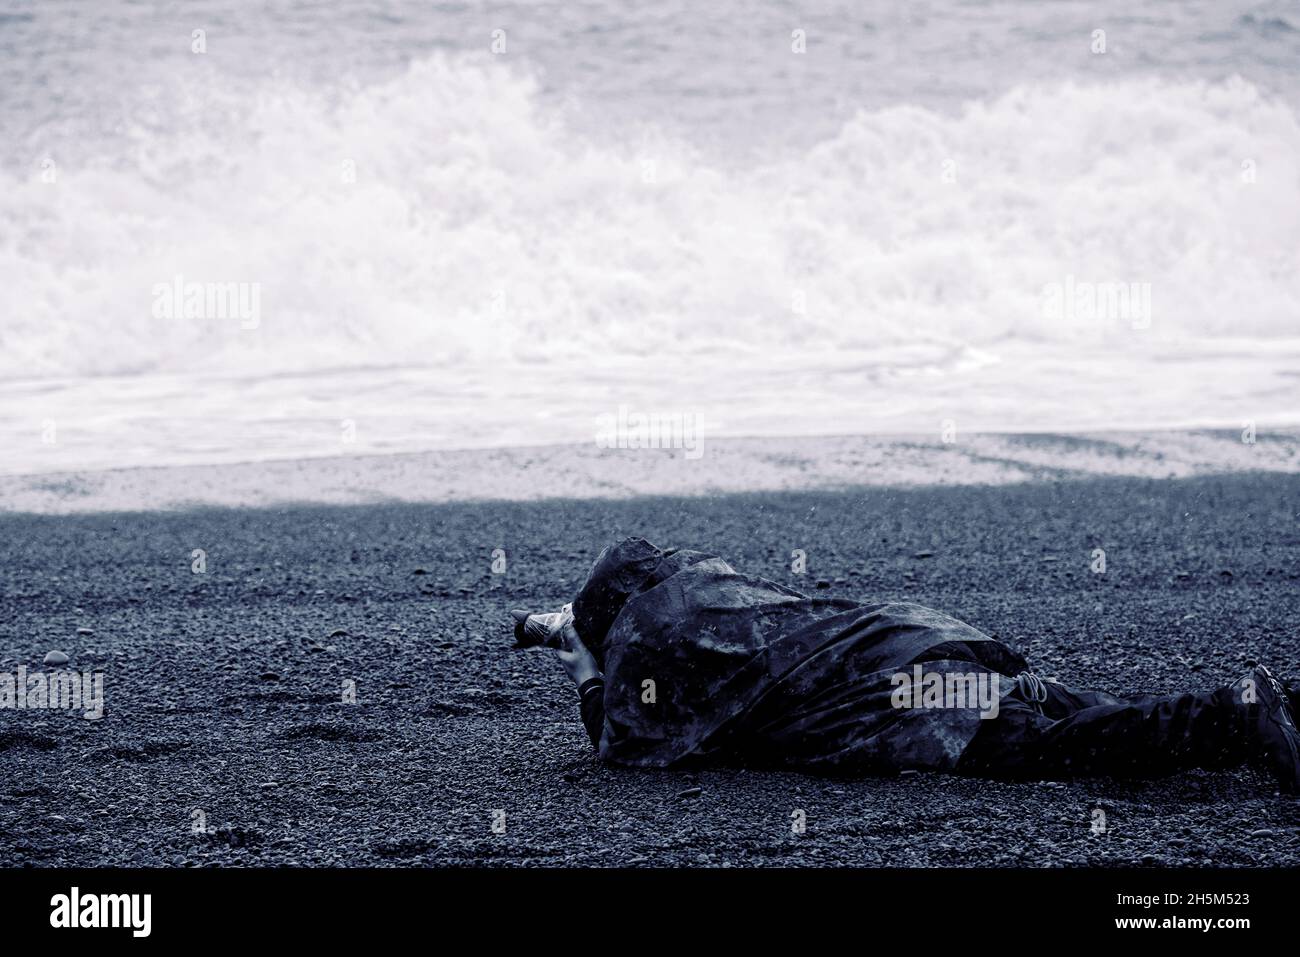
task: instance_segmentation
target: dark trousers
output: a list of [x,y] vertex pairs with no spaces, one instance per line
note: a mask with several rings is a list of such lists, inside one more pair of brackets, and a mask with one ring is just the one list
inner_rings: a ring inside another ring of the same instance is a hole
[[1250,756],[1245,716],[1231,685],[1213,692],[1167,696],[1146,695],[1118,697],[1102,693],[1077,691],[1057,683],[1045,683],[1048,699],[1036,705],[1027,701],[1018,689],[1002,699],[998,716],[985,722],[959,760],[958,772],[985,776],[1037,779],[1099,775],[1149,777],[1195,768],[1218,769],[1240,765]]

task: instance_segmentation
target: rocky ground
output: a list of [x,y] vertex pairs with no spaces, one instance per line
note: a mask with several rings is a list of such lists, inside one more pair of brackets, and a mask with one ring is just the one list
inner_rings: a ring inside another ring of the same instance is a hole
[[[1003,784],[924,773],[891,779],[844,780],[721,768],[698,772],[625,770],[596,765],[563,675],[545,651],[513,651],[504,616],[510,606],[551,608],[570,598],[601,543],[626,534],[719,552],[740,568],[804,589],[874,600],[907,598],[944,609],[1019,648],[1041,674],[1121,692],[1215,687],[1259,660],[1290,676],[1300,671],[1300,477],[1249,475],[1171,480],[1119,478],[983,487],[746,494],[710,498],[209,510],[64,516],[0,515],[0,673],[41,670],[48,651],[68,653],[68,669],[103,672],[106,710],[98,721],[52,710],[0,710],[0,863],[7,865],[915,865],[1296,865],[1300,860],[1300,805],[1253,771],[1191,773],[1155,782],[1092,781]],[[807,552],[807,575],[790,572],[792,550]],[[1092,572],[1095,548],[1105,549],[1106,573]],[[1096,809],[1105,811],[1106,833],[1091,833]],[[806,833],[792,833],[793,812],[805,812]],[[504,549],[505,571],[493,573],[494,550]]]

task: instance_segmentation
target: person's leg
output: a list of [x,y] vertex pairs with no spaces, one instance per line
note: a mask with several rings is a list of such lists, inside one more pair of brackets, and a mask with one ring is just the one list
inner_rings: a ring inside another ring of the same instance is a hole
[[1286,789],[1299,775],[1295,730],[1284,705],[1285,697],[1268,685],[1267,671],[1259,669],[1237,682],[1214,692],[1168,696],[1145,695],[1123,698],[1100,693],[1082,692],[1047,682],[1045,700],[1031,703],[1020,690],[1004,699],[998,716],[983,725],[964,753],[957,769],[962,773],[1000,777],[1027,778],[1097,776],[1154,777],[1192,768],[1217,769],[1237,766],[1253,756],[1264,760]]
[[1056,718],[1025,703],[1003,704],[998,716],[980,729],[962,759],[962,769],[975,773],[1005,774],[1009,776],[1157,776],[1191,768],[1223,768],[1241,764],[1248,756],[1245,723],[1222,689],[1215,693],[1187,694],[1163,698],[1149,696],[1084,707]]
[[1102,692],[1081,690],[1053,681],[1044,681],[1042,685],[1044,693],[1043,700],[1039,703],[1041,712],[1049,718],[1062,719],[1088,708],[1120,705],[1126,703],[1128,699]]

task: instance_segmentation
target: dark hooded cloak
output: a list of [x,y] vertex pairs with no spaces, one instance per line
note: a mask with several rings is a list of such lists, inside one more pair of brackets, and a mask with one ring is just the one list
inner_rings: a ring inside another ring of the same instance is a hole
[[1027,665],[1020,656],[980,631],[937,611],[907,602],[867,604],[832,598],[811,598],[777,583],[739,573],[719,557],[695,551],[658,549],[643,539],[632,537],[603,550],[573,605],[574,626],[604,672],[603,719],[596,744],[603,759],[627,765],[662,766],[692,758],[722,754],[751,761],[832,770],[884,772],[909,768],[952,769],[982,722],[977,709],[897,707],[895,676],[923,663],[926,674],[985,677],[1004,695]]

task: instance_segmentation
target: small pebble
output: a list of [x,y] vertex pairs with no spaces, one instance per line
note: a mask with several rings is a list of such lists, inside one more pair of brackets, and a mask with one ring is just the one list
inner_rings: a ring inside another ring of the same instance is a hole
[[337,628],[330,632],[329,638],[345,637],[349,635],[349,632],[343,628]]
[[913,554],[913,558],[920,559],[929,558],[934,556],[934,552],[926,550],[919,551]]
[[699,797],[702,793],[702,788],[697,786],[695,787],[690,787],[677,793],[677,798],[690,798]]
[[67,664],[70,660],[67,654],[58,650],[52,650],[45,655],[43,661],[46,666],[61,666]]
[[80,627],[76,629],[76,634],[80,636],[90,636],[94,634],[93,629],[86,627]]
[[1274,831],[1270,829],[1259,829],[1251,832],[1250,837],[1270,837],[1274,836]]

